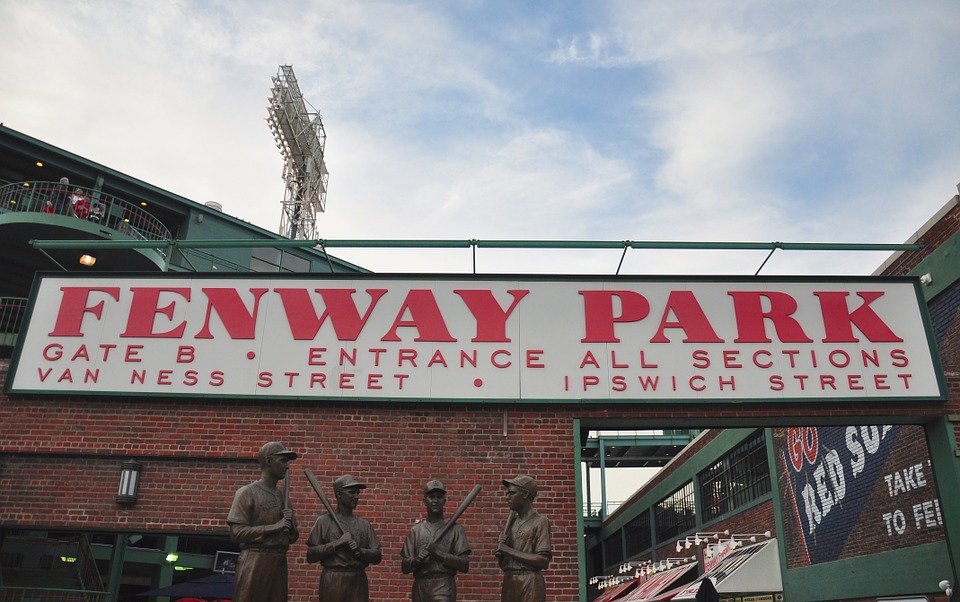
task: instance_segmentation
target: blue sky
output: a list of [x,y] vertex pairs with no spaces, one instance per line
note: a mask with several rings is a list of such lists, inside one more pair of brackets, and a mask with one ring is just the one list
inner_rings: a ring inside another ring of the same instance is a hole
[[[330,239],[527,239],[902,243],[954,195],[960,173],[960,1],[945,1],[655,2],[341,2],[321,0],[204,2],[1,0],[0,119],[5,125],[195,200],[220,202],[227,212],[273,231],[279,226],[282,164],[264,120],[271,78],[282,64],[292,64],[307,100],[323,114],[330,179],[326,213],[318,217],[319,236]],[[622,274],[753,274],[766,252],[630,252],[624,260]],[[476,267],[483,272],[614,273],[621,252],[480,251]],[[342,251],[336,254],[378,271],[470,271],[469,251]],[[764,268],[763,274],[870,274],[886,253],[777,253]]]

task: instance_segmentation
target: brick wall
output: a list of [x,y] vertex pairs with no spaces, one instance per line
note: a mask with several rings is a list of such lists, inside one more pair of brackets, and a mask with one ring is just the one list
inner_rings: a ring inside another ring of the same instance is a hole
[[[277,438],[301,454],[292,471],[293,501],[303,537],[291,550],[291,601],[314,600],[321,567],[305,563],[303,541],[322,507],[301,473],[304,466],[312,468],[331,499],[333,479],[343,473],[357,474],[367,485],[357,512],[372,521],[383,546],[385,561],[369,570],[373,600],[396,600],[408,597],[411,578],[400,572],[399,551],[408,528],[423,515],[422,486],[429,478],[441,478],[449,489],[449,513],[476,483],[485,490],[461,520],[474,548],[471,571],[459,580],[463,600],[490,600],[499,598],[500,574],[492,552],[507,515],[501,479],[521,473],[535,474],[541,490],[535,506],[553,521],[554,562],[547,575],[552,600],[578,600],[578,581],[576,484],[572,471],[575,441],[569,417],[548,412],[506,409],[508,434],[504,435],[504,410],[373,405],[254,404],[218,402],[91,400],[15,400],[0,398],[0,465],[0,525],[133,531],[226,532],[225,517],[235,489],[260,475],[253,457],[262,442]],[[121,461],[135,454],[144,466],[137,505],[128,509],[114,504]]]

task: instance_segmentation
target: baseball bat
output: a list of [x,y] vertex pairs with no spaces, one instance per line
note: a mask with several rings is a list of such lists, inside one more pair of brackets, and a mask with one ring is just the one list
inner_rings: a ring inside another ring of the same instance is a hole
[[311,486],[320,499],[325,508],[337,526],[343,535],[347,533],[338,515],[335,511],[330,502],[320,487],[318,482],[314,474],[311,469],[307,468],[304,471]]
[[479,494],[482,488],[481,485],[476,485],[460,504],[450,519],[440,531],[431,544],[438,542],[452,529],[457,520],[472,503]]

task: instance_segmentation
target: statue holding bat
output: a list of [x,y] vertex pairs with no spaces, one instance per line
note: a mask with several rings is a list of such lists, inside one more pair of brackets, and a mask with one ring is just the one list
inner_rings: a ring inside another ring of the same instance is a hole
[[423,501],[426,508],[426,520],[416,523],[408,534],[401,551],[401,571],[406,574],[413,573],[412,602],[454,602],[456,598],[456,586],[455,577],[458,572],[468,573],[471,549],[464,530],[456,521],[477,496],[481,489],[479,485],[472,490],[460,505],[450,520],[444,520],[444,507],[447,501],[446,489],[440,480],[431,480],[425,485]]
[[[261,447],[258,458],[261,475],[260,479],[240,488],[235,494],[227,519],[232,539],[241,548],[236,571],[233,594],[233,602],[286,602],[288,590],[287,548],[299,537],[294,511],[290,507],[287,474],[290,461],[297,458],[297,454],[278,442],[268,442]],[[280,490],[277,485],[282,478],[285,486]]]
[[307,540],[307,562],[312,563],[320,562],[324,569],[321,575],[319,587],[319,602],[369,602],[369,588],[365,570],[368,565],[381,563],[382,555],[380,544],[370,523],[354,513],[359,501],[360,492],[367,487],[351,475],[344,475],[334,480],[334,493],[337,505],[333,508],[320,488],[312,472],[307,468],[306,475],[328,512],[318,518]]
[[539,491],[535,479],[527,474],[501,481],[506,488],[504,495],[510,510],[507,525],[499,538],[496,556],[503,575],[501,590],[501,602],[544,602],[546,598],[545,581],[541,571],[547,569],[552,558],[552,551],[550,521],[534,509],[533,502]]

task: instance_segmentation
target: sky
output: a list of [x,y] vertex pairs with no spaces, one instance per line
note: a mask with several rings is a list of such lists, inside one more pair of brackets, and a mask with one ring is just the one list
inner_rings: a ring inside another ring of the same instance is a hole
[[[227,213],[274,232],[280,227],[283,164],[264,119],[271,81],[281,65],[292,65],[305,98],[323,116],[329,177],[326,211],[316,219],[323,239],[392,239],[903,243],[955,194],[960,177],[960,3],[956,0],[735,1],[523,1],[149,0],[0,0],[0,119],[6,126],[198,202],[218,201]],[[753,275],[767,257],[767,251],[627,251],[582,251],[478,250],[475,269],[487,273],[679,274]],[[473,268],[470,250],[333,250],[334,254],[375,271],[469,272]],[[763,267],[762,275],[870,274],[890,253],[777,251]]]

